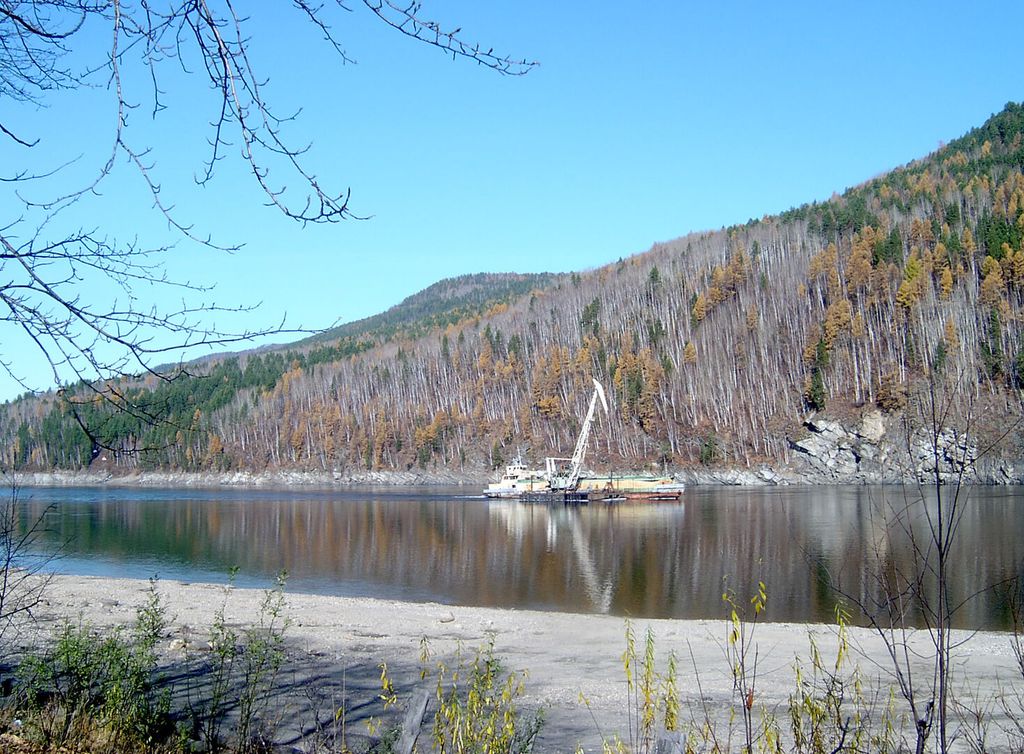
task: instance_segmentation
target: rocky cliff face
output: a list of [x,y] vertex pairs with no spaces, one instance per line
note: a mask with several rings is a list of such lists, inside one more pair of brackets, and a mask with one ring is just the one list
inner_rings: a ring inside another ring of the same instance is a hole
[[847,428],[837,421],[815,417],[804,423],[809,435],[790,444],[795,453],[796,467],[826,481],[858,483],[897,482],[905,478],[905,473],[898,463],[893,463],[891,443],[886,441],[887,427],[880,411],[871,411],[864,416],[856,427]]
[[865,413],[855,426],[845,426],[838,421],[815,416],[804,423],[808,435],[791,443],[794,454],[793,472],[798,480],[811,483],[932,483],[936,469],[943,483],[1024,484],[1020,462],[983,457],[975,440],[954,429],[944,428],[936,432],[920,429],[910,431],[887,420],[878,410]]

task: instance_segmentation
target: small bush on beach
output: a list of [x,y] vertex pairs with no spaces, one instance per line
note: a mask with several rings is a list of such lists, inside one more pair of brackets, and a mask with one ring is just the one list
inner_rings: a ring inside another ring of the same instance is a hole
[[156,643],[165,626],[165,610],[153,585],[144,604],[138,611],[134,624],[129,628],[118,627],[106,633],[100,633],[87,624],[64,623],[58,630],[51,647],[27,656],[18,668],[18,700],[27,714],[23,726],[28,737],[47,749],[72,745],[95,751],[127,751],[149,749],[169,732],[169,694],[156,692]]
[[[704,752],[750,754],[835,754],[842,751],[888,754],[908,750],[895,713],[892,692],[868,698],[859,666],[852,664],[847,615],[841,608],[836,610],[836,654],[834,660],[826,661],[813,637],[809,638],[809,664],[798,659],[794,666],[794,689],[783,703],[766,703],[760,698],[759,651],[755,639],[758,620],[767,602],[767,590],[760,582],[750,602],[750,611],[728,588],[722,596],[728,612],[722,646],[724,666],[732,682],[732,692],[726,706],[711,705],[702,685],[701,674],[712,674],[721,668],[692,667],[692,697],[687,701],[682,694],[676,654],[670,653],[664,673],[658,670],[654,634],[649,628],[639,643],[632,622],[626,621],[626,648],[621,658],[626,680],[626,731],[605,736],[596,715],[593,720],[602,736],[604,754],[699,754]],[[779,719],[780,712],[788,717],[788,726]]]
[[795,666],[795,691],[790,695],[788,705],[791,739],[790,751],[796,754],[830,754],[841,751],[868,751],[886,754],[900,750],[892,693],[871,700],[865,694],[862,673],[856,663],[850,668],[851,656],[847,614],[841,605],[835,611],[837,646],[834,662],[826,663],[814,638],[809,639],[810,661],[809,667],[798,661]]
[[[441,754],[526,754],[531,751],[543,723],[543,711],[526,712],[518,705],[525,687],[526,672],[506,672],[499,658],[495,657],[493,639],[475,651],[471,659],[467,660],[460,645],[452,665],[439,661],[431,667],[429,646],[424,638],[421,643],[421,682],[433,687],[433,719],[430,736],[430,749]],[[408,730],[390,729],[379,735],[376,750],[392,750],[402,733],[411,741],[417,735],[420,719],[417,715],[405,722]],[[381,664],[381,699],[386,710],[397,704],[399,697],[386,665]],[[380,722],[375,720],[371,722],[371,734],[380,734]]]
[[517,754],[530,751],[543,722],[542,713],[526,714],[519,708],[517,702],[524,690],[525,673],[504,672],[491,641],[477,652],[467,666],[460,650],[453,670],[440,662],[436,667],[436,697],[438,705],[432,730],[433,749],[441,754],[468,754],[476,752],[492,752],[496,754]]
[[[284,594],[287,574],[280,572],[273,587],[264,592],[254,623],[239,631],[229,624],[226,614],[228,597],[237,569],[232,569],[224,598],[214,615],[207,650],[188,657],[190,685],[188,692],[186,738],[197,742],[207,753],[231,750],[244,754],[269,748],[277,721],[270,716],[278,677],[285,659],[285,635],[291,620],[285,615],[286,605]],[[224,734],[232,708],[235,714],[233,736]]]
[[285,614],[284,574],[265,592],[254,621],[239,631],[229,625],[225,614],[227,598],[215,614],[209,632],[208,647],[185,660],[185,706],[172,711],[172,687],[159,676],[157,644],[167,625],[165,608],[153,583],[131,626],[121,626],[101,631],[85,623],[63,622],[46,648],[27,654],[17,669],[17,691],[4,710],[8,730],[33,753],[80,751],[98,754],[129,752],[207,752],[232,751],[241,754],[271,750],[275,719],[270,713],[277,705],[277,679],[285,659],[284,638],[289,621]]

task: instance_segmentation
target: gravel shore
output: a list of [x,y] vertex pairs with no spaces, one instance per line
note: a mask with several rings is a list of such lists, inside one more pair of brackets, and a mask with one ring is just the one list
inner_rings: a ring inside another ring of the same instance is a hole
[[[600,751],[602,735],[628,737],[626,681],[621,659],[625,646],[625,620],[615,617],[411,603],[288,593],[287,601],[289,657],[276,710],[281,722],[277,739],[297,751],[309,750],[309,739],[318,719],[329,719],[344,705],[351,736],[366,733],[365,719],[383,712],[378,700],[380,664],[386,661],[401,700],[409,698],[420,685],[421,639],[427,639],[433,658],[451,663],[460,646],[469,654],[491,641],[506,670],[527,671],[523,707],[544,709],[545,721],[537,751],[572,751],[580,744],[588,751]],[[664,671],[670,651],[677,655],[684,720],[702,715],[705,707],[723,721],[734,703],[729,665],[723,654],[728,628],[724,621],[636,620],[632,623],[639,642],[649,629],[655,638],[658,670]],[[254,621],[263,591],[206,584],[163,581],[157,584],[171,622],[163,648],[168,668],[182,662],[186,651],[202,651],[215,611],[223,605],[229,624],[240,628]],[[837,640],[834,625],[762,624],[754,632],[758,657],[755,705],[773,712],[785,723],[787,701],[794,688],[794,663],[808,661],[812,637],[829,663],[834,659]],[[146,581],[59,575],[52,580],[39,616],[44,628],[66,618],[100,626],[130,624],[150,585]],[[956,651],[958,680],[975,699],[991,701],[1021,682],[1008,634],[978,632]],[[855,658],[871,690],[890,688],[892,681],[883,645],[871,631],[850,629]],[[927,647],[927,637],[919,634],[914,640],[920,649]]]

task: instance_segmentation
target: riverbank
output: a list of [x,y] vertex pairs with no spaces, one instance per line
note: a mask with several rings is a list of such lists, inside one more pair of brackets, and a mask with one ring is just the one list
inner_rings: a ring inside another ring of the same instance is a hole
[[[317,718],[330,720],[343,704],[351,736],[365,735],[367,718],[384,713],[378,699],[380,664],[386,662],[402,704],[421,686],[421,639],[427,639],[433,658],[451,664],[460,646],[468,654],[492,641],[505,670],[528,672],[522,706],[545,711],[545,722],[536,750],[543,752],[571,752],[579,743],[588,751],[601,751],[601,735],[628,738],[626,681],[621,657],[625,648],[625,621],[617,617],[478,608],[288,593],[286,614],[292,622],[287,631],[288,658],[275,706],[280,714],[279,741],[294,750],[305,751]],[[642,638],[649,629],[654,637],[659,671],[664,671],[670,651],[678,657],[682,720],[701,719],[706,709],[724,725],[735,705],[729,664],[724,655],[728,627],[725,621],[636,620],[634,626],[642,658]],[[263,591],[165,580],[157,585],[171,621],[161,643],[167,667],[182,662],[186,652],[202,652],[217,609],[224,605],[227,624],[240,628],[254,622]],[[752,633],[758,649],[755,708],[774,713],[785,728],[788,718],[787,701],[795,689],[794,665],[798,660],[806,667],[813,638],[830,668],[836,653],[837,635],[834,625],[762,624]],[[54,576],[37,617],[45,628],[68,618],[103,627],[130,623],[150,588],[147,581]],[[955,652],[957,682],[979,705],[987,703],[994,725],[1007,722],[995,700],[1006,694],[1019,699],[1024,692],[1008,634],[979,633],[957,637],[968,642]],[[862,671],[868,696],[893,685],[884,647],[872,631],[854,628],[849,629],[854,660]],[[919,634],[915,640],[923,650],[928,637]]]
[[[1024,459],[1002,456],[990,449],[983,452],[976,438],[946,428],[935,435],[922,430],[910,431],[882,412],[874,409],[846,422],[818,415],[806,419],[799,433],[791,439],[786,457],[747,465],[721,463],[661,468],[657,471],[689,486],[720,485],[732,486],[933,484],[937,475],[949,484],[1013,485],[1024,484]],[[78,471],[63,470],[18,472],[13,478],[20,484],[30,486],[74,486],[93,485],[169,487],[283,487],[332,488],[362,486],[461,486],[481,490],[495,478],[496,471],[479,467],[442,467],[378,470],[359,469],[309,470],[293,468],[223,471],[195,471],[122,469],[105,462],[102,456],[90,468]],[[646,470],[619,468],[616,474]]]
[[[465,487],[468,495],[478,493],[495,480],[495,472],[440,470],[396,470],[328,472],[293,469],[224,472],[148,471],[97,471],[87,470],[23,471],[1,475],[6,486],[41,487],[68,487],[93,486],[172,488],[337,489],[364,487]],[[744,486],[903,485],[932,484],[927,472],[883,463],[848,465],[834,454],[824,451],[820,457],[783,467],[763,465],[754,468],[727,466],[675,469],[668,472],[676,481],[689,487],[706,486]],[[991,486],[1024,485],[1024,461],[985,459],[963,477],[964,483]],[[956,479],[946,474],[946,481],[955,483]]]
[[215,488],[219,487],[258,488],[323,488],[368,487],[461,486],[471,487],[476,491],[482,490],[494,477],[483,472],[433,471],[337,471],[331,472],[290,469],[224,472],[210,471],[193,472],[181,471],[100,471],[86,469],[79,471],[62,470],[18,472],[4,476],[22,486],[46,486],[61,487],[86,486]]

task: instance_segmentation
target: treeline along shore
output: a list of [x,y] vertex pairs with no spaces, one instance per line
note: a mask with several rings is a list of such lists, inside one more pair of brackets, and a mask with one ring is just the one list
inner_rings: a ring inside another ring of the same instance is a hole
[[[671,473],[675,479],[688,485],[889,484],[931,484],[936,469],[944,481],[959,484],[1024,485],[1024,460],[984,451],[978,439],[946,428],[933,433],[922,427],[908,432],[907,425],[876,410],[865,413],[853,424],[818,417],[806,419],[792,444],[792,460],[786,465],[763,464],[748,466],[725,464],[661,467],[656,470]],[[17,485],[78,486],[101,485],[172,487],[265,487],[458,486],[470,494],[481,491],[497,472],[479,468],[415,467],[407,469],[355,469],[324,471],[293,468],[225,471],[147,470],[96,464],[80,470],[20,471],[8,475]],[[594,475],[625,473],[630,469],[594,469]]]

